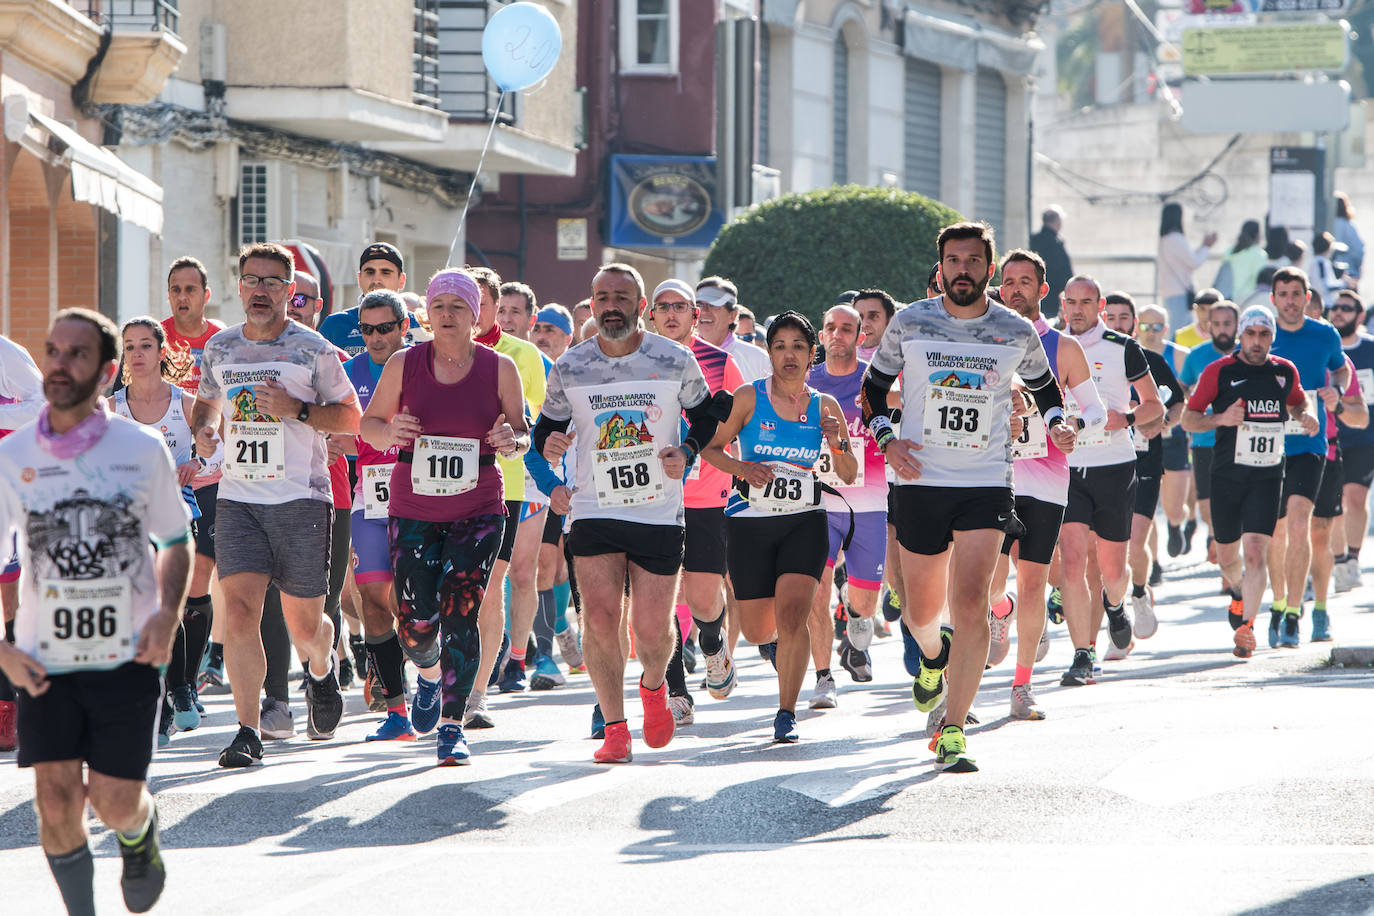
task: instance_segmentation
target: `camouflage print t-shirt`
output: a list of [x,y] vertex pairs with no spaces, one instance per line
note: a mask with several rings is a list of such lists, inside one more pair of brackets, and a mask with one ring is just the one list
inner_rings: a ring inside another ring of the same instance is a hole
[[951,487],[1010,487],[1013,481],[1009,430],[1012,374],[1033,381],[1051,370],[1037,331],[1029,321],[1004,306],[989,301],[987,312],[977,318],[956,318],[947,311],[942,296],[917,302],[898,312],[886,330],[871,362],[872,368],[891,376],[902,375],[902,437],[923,446],[916,456],[922,467],[921,477],[913,481],[898,478],[896,484]]
[[657,525],[683,525],[683,484],[664,475],[657,452],[681,444],[680,411],[698,406],[710,396],[705,378],[691,350],[662,336],[645,333],[639,349],[623,357],[606,356],[596,336],[568,350],[557,360],[549,376],[542,414],[553,420],[571,420],[576,434],[576,484],[570,510],[571,519],[608,518]]
[[218,497],[241,502],[273,505],[306,498],[333,502],[324,436],[294,417],[272,417],[258,410],[255,390],[271,379],[283,384],[289,394],[309,404],[326,405],[357,399],[334,347],[318,333],[291,320],[277,339],[258,341],[246,339],[241,323],[216,334],[205,345],[198,399],[219,401],[225,422],[224,474]]

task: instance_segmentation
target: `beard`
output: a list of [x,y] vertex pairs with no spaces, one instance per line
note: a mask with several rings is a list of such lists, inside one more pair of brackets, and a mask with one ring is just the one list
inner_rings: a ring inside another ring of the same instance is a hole
[[[974,304],[984,293],[991,277],[984,277],[981,282],[966,274],[959,274],[950,283],[946,284],[945,296],[957,306],[968,306]],[[961,280],[966,280],[972,285],[968,292],[961,294],[955,291],[955,286]]]
[[1212,341],[1215,348],[1219,351],[1229,353],[1234,351],[1236,340],[1234,336],[1226,335],[1213,335]]
[[[607,340],[618,341],[626,339],[635,328],[627,316],[617,311],[609,310],[597,317],[597,323],[598,333]],[[607,326],[606,321],[607,317],[617,317],[621,319],[621,323],[616,326]]]
[[1333,320],[1332,323],[1340,336],[1345,337],[1355,334],[1359,326],[1359,320],[1353,320],[1348,324],[1344,324]]
[[61,379],[70,382],[65,389],[57,388],[53,383],[56,373],[43,379],[43,392],[50,405],[55,408],[62,410],[70,409],[90,399],[100,387],[101,371],[97,372],[87,379],[80,379],[62,373]]

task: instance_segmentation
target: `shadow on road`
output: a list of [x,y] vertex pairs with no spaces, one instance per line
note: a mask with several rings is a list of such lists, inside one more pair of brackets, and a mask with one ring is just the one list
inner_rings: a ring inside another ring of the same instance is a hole
[[1241,911],[1237,916],[1294,916],[1298,914],[1313,914],[1317,916],[1365,916],[1374,910],[1374,873],[1368,875],[1341,880],[1307,890],[1292,897],[1261,907]]

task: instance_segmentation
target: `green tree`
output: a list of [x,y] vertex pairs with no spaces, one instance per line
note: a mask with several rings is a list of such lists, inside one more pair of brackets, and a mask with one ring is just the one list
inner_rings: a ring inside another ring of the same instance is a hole
[[758,205],[725,227],[714,242],[705,261],[704,274],[728,277],[739,286],[741,302],[761,318],[793,308],[816,321],[843,290],[873,287],[885,289],[901,302],[924,298],[927,275],[937,259],[936,238],[941,227],[964,219],[949,207],[918,194],[895,189],[848,185],[792,194]]

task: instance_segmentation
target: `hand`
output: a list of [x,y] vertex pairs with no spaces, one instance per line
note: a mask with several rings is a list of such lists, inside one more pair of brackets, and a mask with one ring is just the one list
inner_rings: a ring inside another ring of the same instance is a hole
[[1077,430],[1075,424],[1066,422],[1064,423],[1057,423],[1047,429],[1049,440],[1062,452],[1068,454],[1072,452],[1076,446]]
[[1137,434],[1147,440],[1157,437],[1163,432],[1165,425],[1164,418],[1145,424],[1138,424],[1136,428]]
[[1216,420],[1217,426],[1226,426],[1235,427],[1240,425],[1245,419],[1245,404],[1243,400],[1238,399],[1229,406],[1225,411],[1218,415]]
[[213,427],[205,426],[200,429],[196,436],[196,451],[199,456],[208,459],[212,458],[218,448],[219,440]]
[[34,659],[4,640],[0,640],[0,667],[15,688],[23,690],[31,696],[36,697],[46,692],[50,685],[45,667]]
[[387,424],[387,432],[389,440],[393,446],[405,447],[411,445],[416,437],[423,433],[423,429],[418,418],[409,413],[408,407],[403,405],[400,412],[395,415]]
[[546,460],[552,465],[556,465],[571,446],[576,436],[576,429],[570,429],[567,433],[553,432],[546,438],[543,454]]
[[511,458],[517,451],[516,435],[508,423],[505,414],[501,412],[486,437],[487,444],[504,457]]
[[1034,404],[1026,390],[1018,386],[1013,388],[1013,397],[1011,398],[1012,414],[1013,417],[1019,417],[1024,416],[1034,409]]
[[550,496],[550,507],[551,511],[558,515],[567,515],[570,508],[570,503],[573,495],[573,491],[565,485],[557,486]]
[[1107,420],[1105,424],[1104,429],[1108,431],[1113,431],[1127,428],[1128,425],[1125,413],[1116,410],[1108,409],[1107,414]]
[[201,470],[201,466],[198,460],[192,460],[179,465],[175,468],[179,486],[185,486],[191,483]]
[[1325,386],[1317,390],[1317,394],[1320,399],[1328,410],[1334,411],[1335,408],[1340,398],[1339,392],[1333,387],[1329,386]]
[[1010,435],[1012,440],[1018,440],[1023,433],[1026,422],[1022,414],[1014,412],[1010,420]]
[[888,443],[884,450],[884,456],[896,475],[902,479],[911,480],[920,479],[922,467],[914,453],[922,449],[922,446],[905,439],[894,439]]
[[1205,234],[1203,241],[1203,245],[1210,248],[1212,246],[1218,241],[1218,235],[1215,231]]
[[302,409],[304,402],[289,394],[284,385],[274,380],[268,380],[261,385],[253,388],[259,412],[282,419],[294,419]]
[[1320,430],[1320,424],[1316,416],[1308,412],[1304,411],[1300,418],[1300,421],[1303,427],[1305,435],[1310,436],[1316,436]]
[[180,612],[171,614],[160,612],[148,620],[141,631],[134,661],[152,666],[166,665],[171,658],[173,642],[180,619]]
[[742,462],[744,469],[744,473],[735,475],[749,484],[750,488],[764,488],[774,477],[773,471],[767,464],[755,462]]
[[342,436],[326,435],[325,440],[327,451],[327,464],[332,465],[345,455]]
[[838,451],[841,443],[841,434],[847,427],[842,420],[834,415],[828,406],[823,409],[823,415],[821,425],[822,431],[832,449]]
[[674,480],[681,480],[685,475],[688,456],[685,449],[678,447],[668,447],[660,451],[657,456],[661,462],[666,476]]

